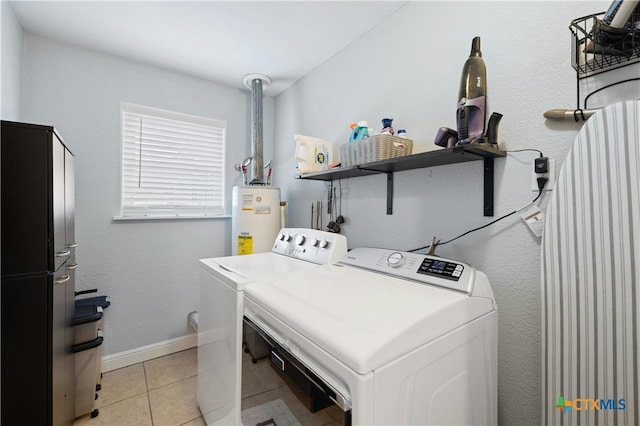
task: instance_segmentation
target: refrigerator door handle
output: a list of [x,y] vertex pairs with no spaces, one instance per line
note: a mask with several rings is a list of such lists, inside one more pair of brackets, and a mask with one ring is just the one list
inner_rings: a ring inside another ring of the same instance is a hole
[[68,275],[64,275],[59,279],[55,280],[55,282],[53,282],[57,285],[60,285],[65,283],[70,280],[70,276]]
[[69,250],[63,250],[61,251],[56,253],[56,257],[65,257],[71,254],[71,251]]

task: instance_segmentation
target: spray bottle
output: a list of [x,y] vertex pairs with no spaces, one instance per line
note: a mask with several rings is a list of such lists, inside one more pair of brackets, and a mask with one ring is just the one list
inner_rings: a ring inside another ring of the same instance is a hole
[[483,137],[486,125],[487,103],[487,97],[486,68],[482,56],[480,48],[480,37],[475,37],[472,42],[471,53],[464,65],[462,73],[456,115],[457,130],[459,143],[464,144],[472,142],[475,139]]

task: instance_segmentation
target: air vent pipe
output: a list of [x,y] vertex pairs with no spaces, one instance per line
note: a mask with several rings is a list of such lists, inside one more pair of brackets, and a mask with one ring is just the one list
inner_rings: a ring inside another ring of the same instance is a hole
[[245,86],[251,90],[252,99],[251,108],[251,122],[252,166],[252,177],[248,185],[265,185],[264,177],[263,142],[263,90],[271,83],[271,79],[267,76],[262,74],[246,74],[243,80]]

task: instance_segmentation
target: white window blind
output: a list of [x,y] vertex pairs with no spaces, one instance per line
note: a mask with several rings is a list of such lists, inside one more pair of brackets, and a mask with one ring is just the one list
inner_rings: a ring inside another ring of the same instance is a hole
[[121,217],[199,217],[224,215],[224,157],[226,122],[129,104],[122,104],[122,134]]

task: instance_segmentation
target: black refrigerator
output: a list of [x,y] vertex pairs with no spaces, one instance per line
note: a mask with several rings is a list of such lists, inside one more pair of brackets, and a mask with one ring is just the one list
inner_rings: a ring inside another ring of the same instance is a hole
[[72,425],[74,417],[74,357],[71,351],[74,341],[73,319],[75,288],[75,241],[74,158],[57,131],[51,126],[2,121],[0,137],[1,185],[1,335],[1,390],[1,408],[0,423],[4,425]]

